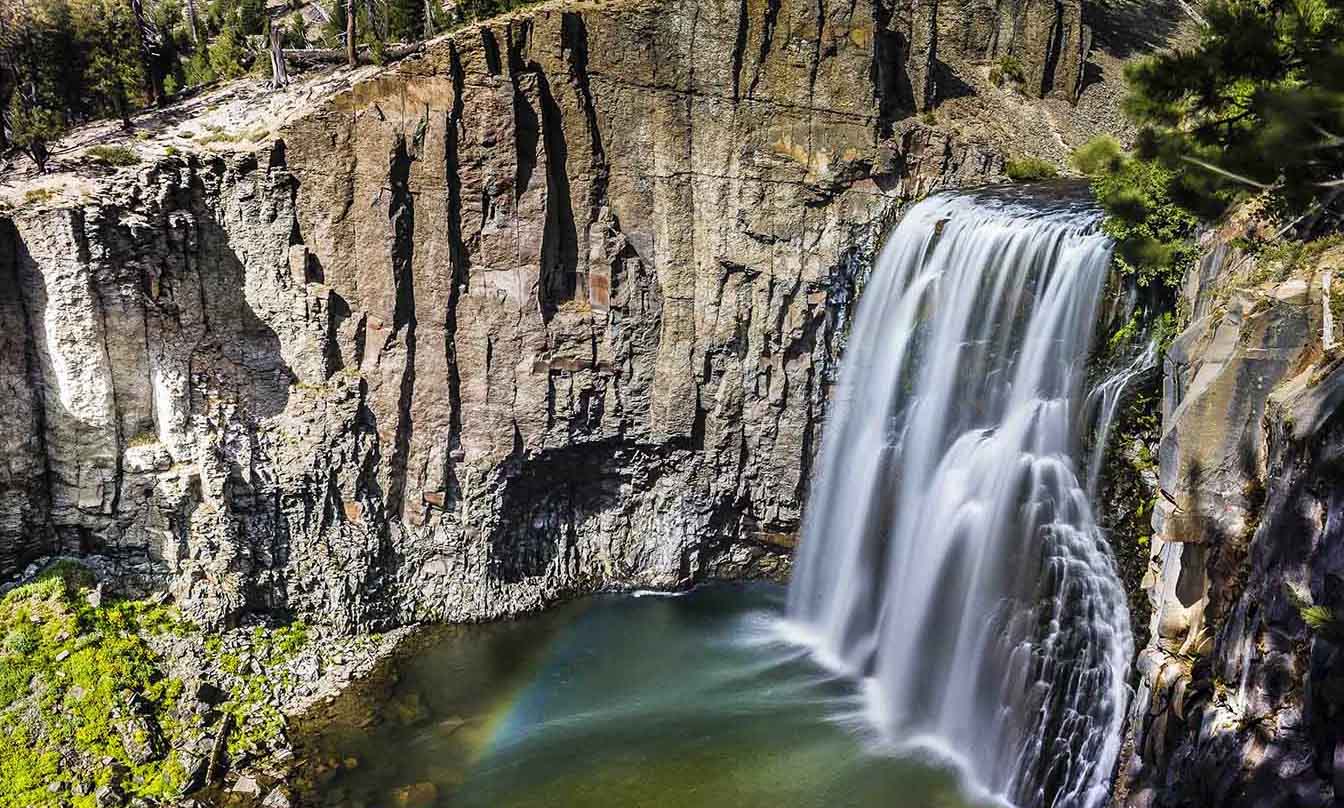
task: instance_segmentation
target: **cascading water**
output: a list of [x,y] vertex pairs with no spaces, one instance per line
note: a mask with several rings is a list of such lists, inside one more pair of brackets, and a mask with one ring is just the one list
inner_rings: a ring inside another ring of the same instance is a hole
[[1108,376],[1089,393],[1083,410],[1095,412],[1094,440],[1088,464],[1087,484],[1089,497],[1095,497],[1100,479],[1101,467],[1105,457],[1110,431],[1114,421],[1120,401],[1132,381],[1155,366],[1159,354],[1157,340],[1150,339],[1140,353],[1125,367]]
[[824,437],[819,477],[807,507],[803,540],[789,595],[789,624],[807,638],[822,663],[866,680],[871,720],[888,743],[933,750],[956,761],[979,786],[1024,808],[1089,808],[1103,804],[1118,748],[1132,645],[1125,598],[1077,471],[1082,380],[1111,242],[1097,231],[1098,213],[1083,199],[1031,201],[987,194],[935,196],[911,208],[886,242],[858,310]]

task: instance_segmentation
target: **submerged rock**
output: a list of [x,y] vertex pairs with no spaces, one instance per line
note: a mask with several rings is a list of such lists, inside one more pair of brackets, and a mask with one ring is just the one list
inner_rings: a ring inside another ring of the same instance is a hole
[[422,782],[405,786],[393,791],[390,797],[391,804],[396,808],[429,808],[435,804],[439,795],[439,789],[435,784],[428,782]]

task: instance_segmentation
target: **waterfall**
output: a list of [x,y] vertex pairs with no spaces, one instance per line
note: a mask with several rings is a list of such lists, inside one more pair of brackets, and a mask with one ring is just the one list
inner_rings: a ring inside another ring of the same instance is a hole
[[1090,808],[1104,803],[1119,745],[1132,643],[1125,598],[1078,473],[1081,384],[1112,245],[1097,229],[1099,215],[1086,199],[1038,200],[987,192],[931,197],[910,209],[886,241],[859,306],[823,438],[819,475],[809,501],[788,604],[790,630],[808,641],[821,663],[864,681],[869,722],[887,744],[936,754],[957,764],[976,786],[1024,808]]
[[1140,353],[1125,367],[1114,372],[1097,385],[1088,395],[1084,410],[1095,412],[1094,440],[1088,464],[1087,484],[1089,497],[1095,497],[1111,429],[1122,397],[1133,380],[1154,367],[1158,360],[1158,345],[1156,339],[1150,339]]

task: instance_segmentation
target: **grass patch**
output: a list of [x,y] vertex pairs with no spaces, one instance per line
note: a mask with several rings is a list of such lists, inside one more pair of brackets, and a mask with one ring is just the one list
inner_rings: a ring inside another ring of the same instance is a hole
[[50,202],[56,198],[57,192],[51,187],[31,189],[24,194],[24,200],[25,204],[38,205]]
[[140,448],[150,446],[159,443],[158,436],[154,430],[150,429],[146,429],[138,432],[126,440],[126,448]]
[[[181,618],[177,609],[148,600],[90,599],[94,582],[90,570],[74,562],[58,562],[30,583],[13,590],[0,600],[0,808],[94,808],[94,789],[115,784],[130,799],[141,798],[165,805],[180,796],[190,777],[177,753],[218,729],[226,715],[233,719],[226,749],[231,763],[265,757],[284,736],[287,723],[276,698],[298,686],[290,663],[313,646],[309,628],[301,622],[229,632],[227,637],[204,633]],[[228,695],[208,718],[185,700],[183,683],[169,675],[172,660],[159,659],[154,648],[183,648],[183,642],[205,661],[210,680]]]
[[127,146],[118,146],[96,145],[85,150],[85,155],[95,162],[112,167],[123,167],[138,164],[140,159],[136,152]]
[[[92,796],[76,796],[75,785],[99,786],[111,783],[115,767],[126,772],[119,784],[130,797],[169,798],[180,788],[185,775],[173,754],[161,754],[154,760],[138,760],[126,747],[145,739],[126,719],[131,694],[150,709],[166,739],[178,729],[171,717],[181,692],[181,683],[164,677],[144,635],[181,630],[183,625],[172,609],[145,601],[115,601],[96,606],[90,604],[91,572],[77,564],[59,561],[32,583],[12,590],[0,602],[0,747],[0,808],[24,808],[61,803],[64,796],[77,808],[92,806]],[[105,757],[116,761],[121,767],[101,765]]]
[[1058,170],[1054,164],[1048,161],[1035,157],[1028,157],[1008,159],[1005,165],[1005,173],[1013,182],[1028,182],[1052,179],[1058,176]]
[[1281,282],[1286,281],[1300,271],[1315,268],[1326,251],[1344,245],[1344,235],[1335,234],[1310,241],[1282,240],[1273,243],[1248,241],[1241,245],[1247,252],[1255,257],[1255,267],[1246,279],[1247,286],[1257,286],[1268,281]]
[[[211,653],[216,659],[221,670],[236,678],[223,709],[234,718],[235,731],[230,735],[226,750],[232,759],[263,752],[266,745],[284,730],[287,722],[279,709],[271,703],[271,691],[276,684],[286,688],[293,684],[289,672],[281,671],[274,683],[270,677],[253,673],[249,664],[236,653],[221,652],[221,644],[214,644]],[[288,625],[271,628],[256,626],[250,632],[247,654],[265,670],[277,670],[301,651],[308,642],[308,628],[303,622],[295,622]]]
[[1002,86],[1007,83],[1024,84],[1026,80],[1025,68],[1021,60],[1010,53],[999,58],[991,68],[989,75],[990,81],[997,86]]
[[207,125],[208,131],[195,137],[196,142],[202,145],[207,145],[215,143],[235,143],[240,142],[245,139],[246,135],[242,133],[232,132],[227,132],[217,126],[211,125]]

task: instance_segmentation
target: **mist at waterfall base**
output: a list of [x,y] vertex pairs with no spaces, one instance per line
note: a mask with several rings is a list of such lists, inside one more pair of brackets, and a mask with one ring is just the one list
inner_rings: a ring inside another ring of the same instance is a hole
[[376,722],[325,736],[314,756],[333,761],[317,785],[318,803],[333,806],[657,806],[966,808],[1009,804],[1027,808],[1093,808],[1102,804],[1119,746],[1130,640],[1125,600],[1090,509],[1079,437],[1091,414],[1108,421],[1120,381],[1097,387],[1089,414],[1081,378],[1110,250],[1090,206],[1067,195],[1025,200],[998,193],[931,197],[910,209],[887,240],[861,299],[827,420],[792,585],[713,584],[676,596],[599,596],[516,621],[442,629],[422,650],[405,660]]
[[698,808],[987,808],[995,803],[966,798],[954,772],[918,759],[893,758],[876,750],[859,688],[812,663],[808,651],[779,637],[785,590],[772,584],[708,584],[682,596],[597,596],[515,621],[452,628],[405,664],[379,712],[380,724],[326,740],[326,750],[306,750],[303,756],[358,763],[336,768],[314,801],[321,806],[379,808],[415,805],[419,808]]

